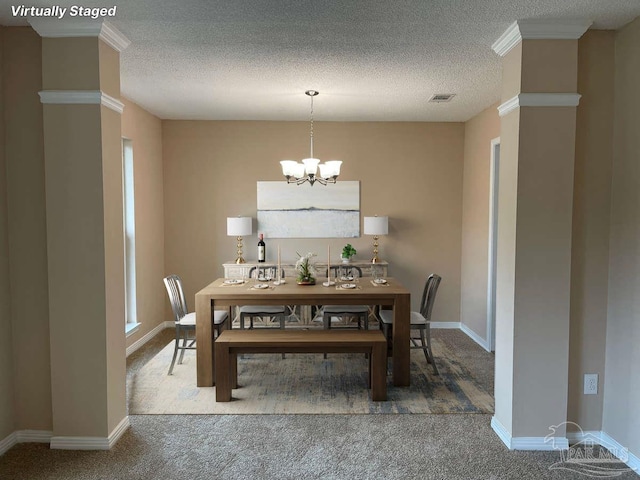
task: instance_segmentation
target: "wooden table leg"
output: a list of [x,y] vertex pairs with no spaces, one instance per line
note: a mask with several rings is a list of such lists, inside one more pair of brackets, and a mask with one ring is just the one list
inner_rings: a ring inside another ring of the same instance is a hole
[[371,388],[372,401],[384,401],[387,399],[386,388],[386,373],[387,351],[386,342],[374,345],[370,356]]
[[217,345],[215,350],[216,370],[216,402],[227,402],[231,400],[232,381],[231,372],[232,374],[231,363],[232,359],[229,351],[229,347],[227,343]]
[[231,388],[234,389],[238,388],[237,375],[237,359],[238,355],[236,353],[232,353],[228,356],[230,356],[230,370],[231,384]]
[[214,358],[213,354],[212,325],[213,321],[212,312],[213,307],[211,299],[208,296],[196,294],[196,354],[197,376],[197,387],[209,387],[214,385]]
[[410,294],[401,294],[396,296],[393,311],[394,318],[392,335],[393,339],[393,382],[394,386],[410,386]]

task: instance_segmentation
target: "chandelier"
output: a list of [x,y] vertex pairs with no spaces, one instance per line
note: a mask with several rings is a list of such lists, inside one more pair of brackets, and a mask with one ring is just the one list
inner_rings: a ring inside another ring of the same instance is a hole
[[343,161],[337,160],[332,160],[321,164],[319,159],[313,157],[313,97],[320,93],[314,90],[309,90],[304,93],[309,96],[311,100],[310,131],[310,157],[302,160],[301,163],[291,160],[282,160],[280,163],[282,167],[283,175],[286,177],[287,183],[294,183],[298,185],[308,182],[313,186],[315,182],[325,185],[329,183],[335,183],[340,173],[340,168]]

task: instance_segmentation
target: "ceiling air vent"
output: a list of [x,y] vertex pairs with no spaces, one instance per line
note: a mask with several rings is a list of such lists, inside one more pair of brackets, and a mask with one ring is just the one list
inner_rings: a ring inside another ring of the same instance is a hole
[[429,100],[429,102],[441,103],[445,102],[449,102],[455,95],[456,94],[434,94]]

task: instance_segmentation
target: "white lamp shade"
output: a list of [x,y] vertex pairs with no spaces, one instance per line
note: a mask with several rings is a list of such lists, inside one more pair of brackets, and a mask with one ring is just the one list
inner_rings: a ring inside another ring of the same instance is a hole
[[320,163],[320,160],[316,158],[306,158],[302,160],[302,162],[305,166],[305,170],[306,174],[311,175],[315,175],[317,171],[318,164]]
[[292,160],[282,160],[284,161],[280,161],[282,167],[283,173],[283,175],[288,176],[293,176],[295,171],[296,162]]
[[388,216],[375,216],[373,217],[364,217],[364,233],[370,235],[388,235]]
[[297,178],[301,178],[305,176],[305,165],[301,163],[296,163],[293,168],[293,177]]
[[337,160],[330,160],[325,163],[328,168],[328,173],[326,178],[329,177],[336,176],[336,177],[340,175],[340,170],[342,162],[343,161]]
[[252,217],[227,217],[227,236],[243,236],[252,234]]

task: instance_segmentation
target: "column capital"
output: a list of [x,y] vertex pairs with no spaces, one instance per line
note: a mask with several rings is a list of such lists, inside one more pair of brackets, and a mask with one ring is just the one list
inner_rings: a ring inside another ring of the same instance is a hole
[[88,19],[62,19],[38,17],[32,17],[27,20],[34,30],[43,38],[59,38],[82,37],[98,37],[115,50],[121,52],[130,45],[130,41],[114,26],[109,22],[102,19],[98,20]]
[[580,38],[592,24],[592,21],[583,19],[569,20],[530,19],[528,20],[518,20],[511,24],[507,29],[492,46],[492,49],[499,55],[503,57],[515,46],[523,40],[530,39],[557,39],[574,40]]
[[121,114],[124,109],[124,104],[119,100],[101,91],[77,90],[44,90],[39,92],[40,99],[42,104],[99,104],[111,109]]
[[520,107],[574,107],[578,106],[581,95],[577,93],[520,93],[498,106],[499,117],[501,117]]

